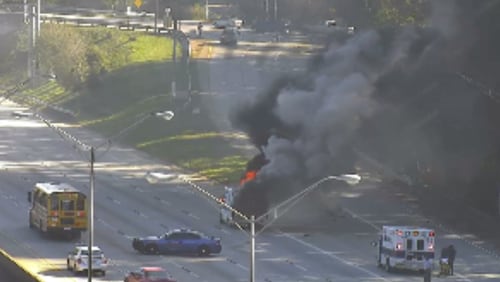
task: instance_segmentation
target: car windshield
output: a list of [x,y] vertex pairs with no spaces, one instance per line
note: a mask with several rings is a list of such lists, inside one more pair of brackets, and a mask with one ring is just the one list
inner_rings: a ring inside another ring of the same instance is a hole
[[[92,252],[92,256],[100,256],[104,253],[100,250],[93,250]],[[82,250],[81,255],[87,256],[88,254],[88,250]]]

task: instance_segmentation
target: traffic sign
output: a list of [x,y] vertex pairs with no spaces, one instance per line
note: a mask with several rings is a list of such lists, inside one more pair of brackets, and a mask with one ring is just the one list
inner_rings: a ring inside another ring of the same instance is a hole
[[142,4],[142,0],[134,0],[134,3],[137,8],[140,8]]

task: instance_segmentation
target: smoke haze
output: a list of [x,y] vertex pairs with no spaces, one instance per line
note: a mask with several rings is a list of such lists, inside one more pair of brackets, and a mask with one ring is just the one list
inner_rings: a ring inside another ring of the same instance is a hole
[[[474,6],[474,19],[482,10],[480,5],[492,6],[490,1],[472,4],[466,1],[434,1],[430,22],[431,26],[426,28],[404,27],[361,31],[352,36],[334,35],[322,54],[312,59],[307,71],[300,75],[280,78],[271,88],[236,107],[231,117],[234,126],[247,132],[254,143],[264,154],[269,162],[258,173],[258,181],[264,185],[270,180],[293,181],[303,186],[324,176],[353,172],[357,157],[351,152],[356,148],[361,148],[403,173],[413,169],[432,177],[435,184],[445,184],[451,172],[464,171],[451,182],[470,183],[477,175],[485,156],[494,149],[490,122],[474,109],[483,98],[477,90],[457,75],[467,63],[466,56],[473,51],[471,43],[463,38],[473,38],[477,35],[467,36],[460,32],[480,29],[472,19],[463,22],[459,19]],[[282,195],[290,194],[292,189],[282,189]],[[462,133],[466,135],[464,143],[459,142]]]

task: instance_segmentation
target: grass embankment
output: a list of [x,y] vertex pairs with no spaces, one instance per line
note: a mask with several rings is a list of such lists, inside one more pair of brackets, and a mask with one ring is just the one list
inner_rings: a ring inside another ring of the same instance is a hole
[[[100,75],[78,91],[76,95],[65,90],[57,83],[52,81],[31,90],[28,94],[73,111],[81,124],[99,132],[104,136],[112,136],[139,119],[143,114],[161,110],[172,109],[176,112],[173,120],[167,121],[157,118],[150,118],[121,137],[119,142],[127,144],[149,153],[155,157],[179,166],[221,183],[235,183],[246,165],[247,159],[240,150],[231,146],[233,135],[217,131],[216,126],[209,116],[209,110],[201,104],[199,114],[194,114],[189,110],[178,111],[171,93],[171,81],[176,76],[177,89],[187,89],[187,69],[177,62],[175,70],[172,60],[172,40],[164,36],[155,36],[144,33],[103,29],[92,29],[93,37],[104,39],[95,41],[90,48],[100,51],[104,59],[104,69],[110,70]],[[199,75],[196,71],[196,62],[192,62],[189,70],[192,76],[192,88],[197,89]],[[113,62],[106,60],[106,49],[127,54],[113,54],[112,58],[123,60],[122,62]],[[88,29],[74,29],[79,32],[88,32]],[[117,42],[121,42],[120,48],[114,48]]]

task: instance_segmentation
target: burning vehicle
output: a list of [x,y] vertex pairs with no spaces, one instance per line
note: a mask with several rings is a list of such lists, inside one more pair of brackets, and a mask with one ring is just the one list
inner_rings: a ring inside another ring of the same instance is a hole
[[[274,204],[294,194],[316,180],[328,175],[339,175],[359,170],[381,176],[382,181],[389,184],[431,187],[440,194],[449,195],[465,204],[471,204],[492,214],[497,214],[499,209],[498,192],[500,157],[498,143],[500,139],[498,102],[500,96],[488,86],[498,82],[488,50],[498,45],[495,38],[485,31],[497,20],[496,13],[484,8],[486,4],[445,3],[438,1],[432,4],[434,12],[449,11],[451,6],[456,6],[458,14],[474,11],[475,17],[441,17],[441,21],[422,27],[414,25],[361,30],[350,36],[333,34],[324,51],[311,59],[303,73],[279,77],[264,91],[242,97],[232,110],[230,118],[233,127],[246,133],[265,158],[267,162],[255,171],[247,169],[244,179],[252,178],[233,190],[234,202],[231,206],[247,215],[261,216]],[[464,44],[464,33],[485,44]]]
[[[268,196],[264,186],[260,185],[257,181],[257,175],[259,171],[267,162],[264,155],[261,153],[253,158],[248,164],[245,172],[240,180],[239,187],[235,188],[231,187],[225,187],[224,194],[221,200],[227,205],[240,212],[249,219],[252,214],[257,218],[267,213],[269,206]],[[231,225],[238,225],[244,228],[248,228],[250,223],[248,220],[237,214],[225,206],[221,206],[220,213],[220,223]]]

